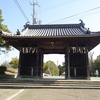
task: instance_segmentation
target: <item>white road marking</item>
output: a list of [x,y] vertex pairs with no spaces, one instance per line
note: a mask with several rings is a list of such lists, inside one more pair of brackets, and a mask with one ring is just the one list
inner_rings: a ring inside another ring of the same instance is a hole
[[20,91],[8,98],[5,100],[10,100],[25,90],[23,89],[20,90]]

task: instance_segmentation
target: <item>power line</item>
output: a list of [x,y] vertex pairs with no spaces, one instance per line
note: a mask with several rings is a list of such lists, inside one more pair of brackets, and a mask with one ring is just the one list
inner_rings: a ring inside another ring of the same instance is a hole
[[64,20],[71,21],[69,20],[81,19],[82,18],[85,17],[90,16],[97,13],[100,13],[100,11],[87,15],[82,15],[81,18],[80,18],[81,17],[74,18],[67,20],[69,19],[61,20],[60,23],[62,23],[66,21]]
[[100,9],[100,5],[99,7],[94,8],[80,13],[69,16],[55,21],[48,23],[51,24],[49,23],[54,23],[59,21],[71,18],[79,15],[85,13],[90,12],[95,10]]
[[62,6],[68,4],[72,2],[75,2],[77,0],[72,0],[68,1],[64,0],[66,1],[60,2],[58,3],[45,8],[41,9],[41,13],[42,11],[43,13],[49,10],[51,10]]
[[29,20],[25,13],[21,7],[17,0],[14,0],[15,3],[24,17],[27,21],[28,23],[29,21]]

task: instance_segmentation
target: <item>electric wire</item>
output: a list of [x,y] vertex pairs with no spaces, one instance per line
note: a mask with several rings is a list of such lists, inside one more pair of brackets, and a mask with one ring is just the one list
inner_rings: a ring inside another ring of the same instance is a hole
[[[90,12],[95,10],[100,9],[100,5],[99,7],[94,8],[83,12],[72,15],[58,20],[47,23],[49,24],[54,23],[60,21],[69,19],[77,16],[82,14]],[[24,17],[27,21],[28,23],[29,21],[29,19],[28,18],[22,9],[20,5],[17,0],[14,0],[15,3]]]
[[[76,1],[77,0],[71,0],[67,1],[65,0],[65,1],[55,4],[45,8],[41,9],[42,14],[43,13],[49,10],[55,9],[59,7],[63,6],[67,4],[69,4]],[[39,12],[39,11],[38,10],[38,12]]]
[[29,21],[29,20],[25,13],[21,7],[17,0],[14,0],[15,3],[18,8],[24,17],[27,21],[28,23]]
[[72,17],[71,19],[67,19],[59,21],[60,23],[64,23],[65,22],[66,24],[66,20],[68,23],[68,21],[77,19],[81,19],[81,18],[93,15],[97,13],[100,13],[100,11],[98,11],[96,12],[91,14],[83,15],[79,17],[75,16],[77,18]]
[[100,5],[99,7],[94,8],[83,12],[72,15],[58,20],[47,23],[49,24],[54,23],[59,21],[71,18],[82,14],[90,12],[95,10],[100,9]]

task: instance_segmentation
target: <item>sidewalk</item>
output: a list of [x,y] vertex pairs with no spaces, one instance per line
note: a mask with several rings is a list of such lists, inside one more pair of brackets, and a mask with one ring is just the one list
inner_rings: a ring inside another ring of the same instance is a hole
[[[100,81],[100,77],[90,77],[90,80],[84,79],[70,79],[68,80],[75,81]],[[61,80],[65,80],[65,77],[63,76],[44,76],[43,79],[50,79]]]
[[91,77],[91,81],[100,81],[100,77]]

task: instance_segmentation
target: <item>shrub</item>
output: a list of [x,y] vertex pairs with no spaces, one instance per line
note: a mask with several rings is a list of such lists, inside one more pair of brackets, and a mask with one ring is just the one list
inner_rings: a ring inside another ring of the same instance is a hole
[[94,76],[97,77],[98,77],[98,74],[94,73]]
[[8,69],[4,66],[0,66],[0,74],[5,74],[5,71]]

